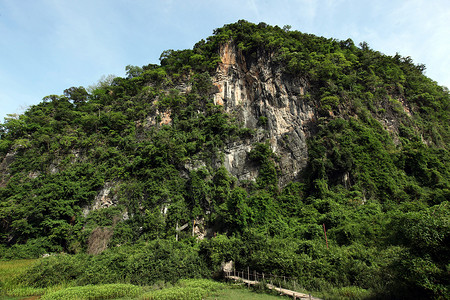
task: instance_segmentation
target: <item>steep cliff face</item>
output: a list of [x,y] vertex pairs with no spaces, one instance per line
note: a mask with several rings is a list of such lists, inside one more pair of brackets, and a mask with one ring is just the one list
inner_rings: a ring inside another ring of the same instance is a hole
[[262,53],[255,58],[244,56],[234,43],[230,42],[223,45],[220,50],[221,61],[213,78],[213,82],[215,86],[214,103],[218,105],[223,105],[225,111],[235,116],[238,121],[246,127],[257,131],[252,140],[240,141],[227,146],[225,150],[225,165],[228,171],[240,180],[254,180],[257,175],[257,168],[248,161],[247,154],[252,148],[252,144],[259,142],[269,142],[273,152],[279,157],[278,166],[280,170],[279,185],[283,186],[297,177],[298,173],[306,166],[308,154],[306,139],[310,133],[311,124],[316,118],[317,114],[312,103],[307,96],[308,88],[306,80],[289,76],[283,73],[277,63],[273,59],[270,53]]
[[1,188],[6,186],[7,178],[9,174],[9,172],[8,167],[11,165],[15,158],[15,154],[14,152],[10,152],[5,155],[5,156],[0,162],[0,188]]

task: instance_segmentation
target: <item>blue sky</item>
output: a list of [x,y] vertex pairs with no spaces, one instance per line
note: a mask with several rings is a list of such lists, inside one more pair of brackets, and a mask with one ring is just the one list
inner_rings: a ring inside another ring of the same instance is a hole
[[0,0],[0,124],[7,114],[23,113],[26,108],[40,102],[44,96],[52,94],[62,95],[65,89],[74,86],[88,86],[94,84],[103,75],[113,74],[119,76],[125,76],[125,66],[158,63],[161,52],[168,49],[187,49],[203,38],[210,36],[215,28],[244,19],[255,23],[264,22],[271,25],[291,25],[293,30],[340,39],[352,38],[356,45],[365,40],[371,48],[392,56],[397,52],[403,56],[410,56],[415,63],[425,64],[427,68],[426,75],[441,84],[450,88],[450,1],[446,0],[279,0],[274,1],[264,0],[146,0]]

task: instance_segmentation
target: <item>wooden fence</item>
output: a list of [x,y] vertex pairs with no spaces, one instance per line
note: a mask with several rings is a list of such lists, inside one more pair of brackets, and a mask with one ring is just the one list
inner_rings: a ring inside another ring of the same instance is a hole
[[299,299],[320,300],[319,298],[313,297],[309,294],[298,292],[296,290],[301,287],[297,282],[295,278],[290,277],[286,276],[280,276],[271,274],[259,273],[255,271],[251,271],[248,267],[247,270],[238,270],[234,269],[231,271],[225,271],[225,277],[231,280],[240,281],[250,286],[255,286],[259,285],[278,292],[284,295],[290,296],[294,299]]

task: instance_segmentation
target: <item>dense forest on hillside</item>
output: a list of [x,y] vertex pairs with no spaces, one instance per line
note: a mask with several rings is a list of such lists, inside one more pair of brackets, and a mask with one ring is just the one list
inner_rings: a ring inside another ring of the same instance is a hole
[[[354,285],[365,298],[448,298],[450,281],[450,181],[450,95],[448,90],[424,75],[425,65],[415,65],[409,57],[383,55],[362,42],[358,47],[352,40],[338,41],[275,26],[240,21],[215,30],[213,35],[186,50],[162,52],[159,65],[126,66],[126,77],[108,77],[90,88],[70,87],[61,95],[50,95],[21,115],[10,115],[0,127],[0,254],[3,259],[37,257],[47,253],[70,253],[48,258],[29,272],[26,279],[30,286],[44,286],[70,281],[78,284],[123,282],[138,284],[150,284],[159,280],[174,281],[181,278],[217,276],[222,261],[234,260],[236,267],[297,278],[304,288],[314,291],[340,289]],[[267,142],[254,143],[246,158],[259,169],[257,180],[238,180],[225,168],[223,154],[227,146],[238,141],[251,141],[257,130],[265,130],[266,118],[261,116],[257,128],[247,128],[221,106],[212,101],[214,86],[211,79],[221,59],[218,49],[226,43],[233,43],[251,65],[262,56],[271,56],[271,65],[285,76],[304,80],[309,88],[301,100],[316,108],[317,114],[307,141],[308,162],[296,180],[284,185],[279,185],[279,158]],[[92,206],[106,189],[114,205],[96,209]],[[195,228],[211,233],[203,240],[191,236]],[[110,246],[103,252],[96,248],[99,239]],[[328,244],[325,243],[324,227],[327,231]],[[187,223],[185,231],[176,229]]]

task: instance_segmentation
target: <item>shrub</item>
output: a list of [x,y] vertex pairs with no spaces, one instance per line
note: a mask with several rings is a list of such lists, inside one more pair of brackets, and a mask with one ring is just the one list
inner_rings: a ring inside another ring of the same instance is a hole
[[69,282],[83,275],[89,263],[89,256],[85,255],[56,255],[58,256],[53,256],[43,259],[27,271],[24,275],[22,279],[25,284],[35,287],[40,287],[42,288],[65,283]]
[[50,250],[54,250],[51,245],[48,241],[48,239],[42,238],[38,238],[36,239],[32,239],[28,240],[26,244],[15,244],[10,247],[4,245],[0,245],[0,258],[5,259],[24,259],[37,258],[48,252]]
[[146,285],[160,281],[173,282],[183,278],[197,278],[210,276],[206,263],[201,259],[196,249],[189,245],[163,240],[156,240],[145,244],[140,244],[132,246],[123,246],[109,249],[98,255],[89,255],[83,254],[54,256],[44,259],[28,271],[23,277],[23,281],[28,285],[36,287],[44,287],[71,282],[77,285],[116,283],[122,282]]
[[324,298],[333,299],[367,299],[373,296],[371,292],[362,288],[355,286],[346,286],[348,287],[336,288],[331,290],[324,295]]

